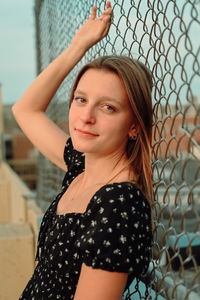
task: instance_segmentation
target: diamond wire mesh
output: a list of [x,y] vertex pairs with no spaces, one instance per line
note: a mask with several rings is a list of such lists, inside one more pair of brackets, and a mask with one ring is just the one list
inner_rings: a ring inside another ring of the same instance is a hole
[[[200,120],[199,85],[200,67],[199,24],[200,2],[196,0],[181,1],[171,0],[166,1],[154,0],[111,0],[114,13],[114,19],[107,37],[87,52],[85,56],[65,80],[56,94],[48,110],[50,117],[63,128],[67,131],[67,115],[68,111],[67,102],[72,84],[77,72],[84,63],[100,55],[109,54],[124,54],[138,59],[145,63],[152,71],[154,82],[153,92],[154,116],[152,149],[153,153],[153,174],[155,197],[155,223],[153,253],[153,261],[149,269],[150,286],[155,290],[154,299],[161,299],[161,295],[166,299],[199,299],[200,295],[200,175]],[[95,4],[100,12],[105,8],[105,1],[96,0],[74,1],[35,0],[36,40],[38,73],[44,69],[52,60],[68,46],[76,31],[88,16],[92,5]],[[39,164],[38,199],[43,199],[45,203],[49,203],[58,191],[63,173],[41,156]]]

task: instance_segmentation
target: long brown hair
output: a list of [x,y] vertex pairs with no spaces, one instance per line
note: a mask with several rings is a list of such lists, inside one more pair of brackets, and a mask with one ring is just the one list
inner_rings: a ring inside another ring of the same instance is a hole
[[77,76],[74,84],[72,90],[69,105],[70,106],[74,96],[74,92],[82,75],[90,68],[107,70],[116,74],[122,79],[127,95],[131,105],[135,122],[138,126],[139,130],[138,135],[136,140],[128,140],[127,145],[127,154],[129,163],[133,169],[137,177],[137,184],[152,205],[153,199],[152,174],[151,151],[152,127],[152,100],[151,96],[152,88],[152,76],[150,71],[143,63],[125,56],[104,56],[98,58],[84,66],[80,71]]

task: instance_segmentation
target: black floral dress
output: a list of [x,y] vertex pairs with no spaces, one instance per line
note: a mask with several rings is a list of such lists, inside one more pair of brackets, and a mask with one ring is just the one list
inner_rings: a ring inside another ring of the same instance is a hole
[[105,270],[119,272],[125,272],[129,274],[126,289],[134,278],[138,278],[147,271],[151,255],[151,244],[152,240],[151,221],[151,213],[149,204],[139,189],[133,184],[128,182],[114,183],[108,184],[100,188],[91,199],[86,209],[85,213],[69,213],[62,215],[56,215],[56,208],[59,200],[74,178],[84,170],[84,154],[80,153],[73,149],[70,137],[66,144],[64,155],[68,170],[63,181],[62,190],[57,196],[44,215],[40,230],[38,241],[38,248],[36,258],[38,262],[37,266],[20,299],[27,300],[60,299],[64,300],[73,299],[78,281],[82,263],[93,268],[99,268]]

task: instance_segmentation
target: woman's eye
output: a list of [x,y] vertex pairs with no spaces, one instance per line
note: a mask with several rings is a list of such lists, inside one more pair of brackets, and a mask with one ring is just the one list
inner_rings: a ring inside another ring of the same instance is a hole
[[85,101],[85,99],[80,97],[74,97],[74,100],[78,103],[84,103]]
[[115,111],[115,108],[113,106],[106,104],[105,106],[104,104],[104,109],[108,111],[112,111],[110,112]]

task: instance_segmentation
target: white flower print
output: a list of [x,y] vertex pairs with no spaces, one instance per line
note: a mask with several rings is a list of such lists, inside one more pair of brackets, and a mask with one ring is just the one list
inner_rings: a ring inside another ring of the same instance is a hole
[[107,247],[111,245],[110,241],[104,240],[103,243],[103,245]]
[[80,247],[80,241],[78,241],[76,245],[78,246],[76,247]]
[[102,214],[104,212],[104,208],[102,207],[100,207],[99,213]]
[[139,226],[139,223],[135,223],[134,226],[136,228],[140,227]]
[[106,190],[107,192],[113,190],[113,187],[107,187]]
[[98,247],[97,251],[97,255],[98,255],[102,252],[101,251]]
[[128,252],[131,254],[133,252],[133,248],[131,247],[129,247]]
[[109,203],[114,203],[115,202],[112,198],[111,200],[110,198]]
[[127,212],[121,212],[121,217],[124,219],[128,220],[128,217]]
[[87,212],[88,217],[91,213],[91,210],[89,208],[87,211]]
[[125,200],[125,199],[124,195],[120,195],[118,199],[122,202],[126,201]]
[[88,241],[89,244],[94,244],[94,240],[91,238],[89,238]]
[[108,223],[108,218],[106,217],[104,217],[101,219],[101,223],[105,224]]
[[132,213],[135,213],[135,207],[133,205],[131,208]]
[[77,252],[76,253],[75,252],[73,256],[76,260],[79,256]]
[[109,263],[111,263],[111,259],[107,257],[105,261]]
[[91,226],[94,227],[97,225],[97,222],[94,220],[91,221]]
[[98,203],[96,204],[100,204],[102,202],[101,198],[98,198],[96,202]]
[[124,235],[121,235],[120,237],[120,241],[122,244],[126,243],[127,239]]
[[121,253],[120,249],[116,249],[112,252],[117,255],[121,255]]
[[71,238],[72,237],[75,236],[75,232],[71,230],[70,233]]

